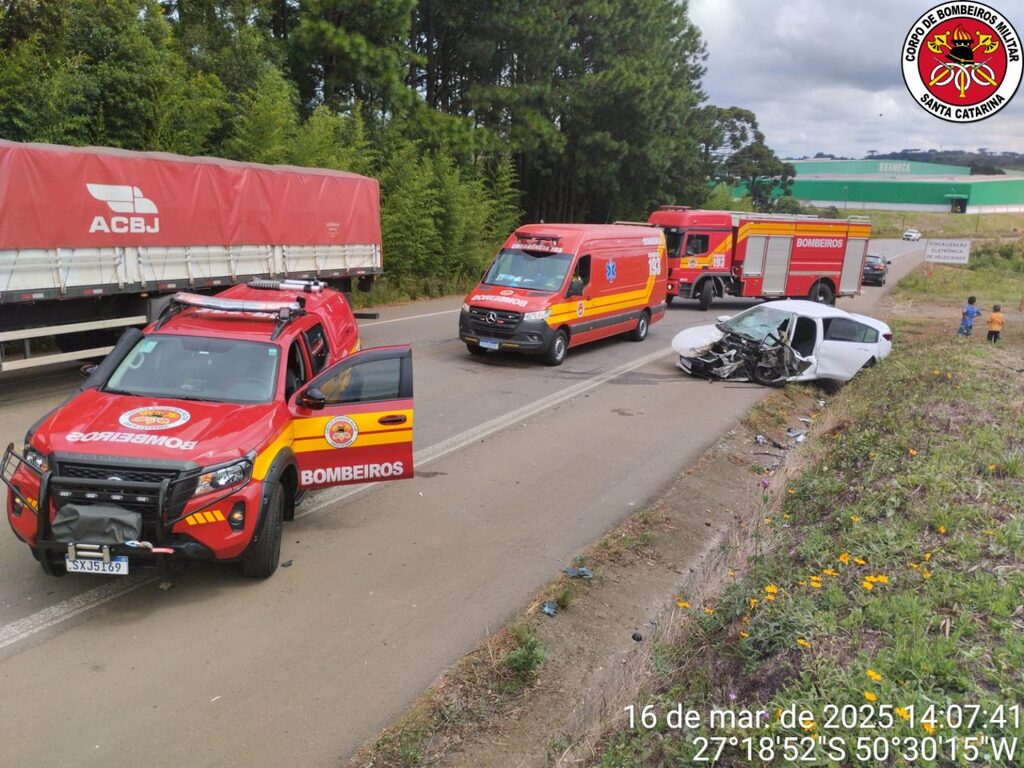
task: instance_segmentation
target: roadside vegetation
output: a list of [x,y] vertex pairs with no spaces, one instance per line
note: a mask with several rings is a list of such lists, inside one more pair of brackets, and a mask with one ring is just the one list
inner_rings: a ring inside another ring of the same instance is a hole
[[965,238],[1020,237],[1024,234],[1024,217],[1019,213],[962,214],[906,211],[836,209],[843,218],[849,215],[865,215],[872,219],[872,236],[876,238],[901,238],[904,231],[911,228],[918,229],[922,234],[922,238]]
[[[1024,239],[976,241],[973,245],[969,265],[965,268],[941,265],[923,265],[900,281],[893,294],[898,300],[943,301],[963,303],[968,295],[976,295],[981,308],[987,313],[995,303],[1002,304],[1004,313],[1018,311],[1024,301]],[[979,327],[984,328],[984,314]]]
[[[683,633],[654,652],[650,685],[635,710],[662,713],[655,728],[629,728],[624,715],[611,728],[595,764],[605,768],[689,765],[696,755],[695,736],[819,736],[844,738],[852,753],[856,736],[917,737],[1024,736],[1013,709],[1024,697],[1024,459],[1024,384],[1020,372],[1024,342],[1011,336],[997,348],[976,337],[967,343],[926,320],[895,322],[897,347],[891,358],[854,379],[830,405],[828,415],[812,429],[802,471],[766,484],[757,552],[716,597],[704,602],[679,594]],[[825,706],[888,707],[894,724],[884,731],[826,727]],[[706,714],[713,708],[765,711],[771,724],[766,729],[707,729]],[[705,725],[684,734],[665,728],[664,713],[680,704],[705,714]],[[717,765],[781,765],[784,761],[746,760],[741,750],[729,747]],[[813,720],[787,726],[779,722],[779,711],[794,706],[814,712]],[[844,764],[920,764],[891,757]],[[987,765],[1018,765],[1017,759],[983,761]],[[959,712],[978,712],[970,724]]]

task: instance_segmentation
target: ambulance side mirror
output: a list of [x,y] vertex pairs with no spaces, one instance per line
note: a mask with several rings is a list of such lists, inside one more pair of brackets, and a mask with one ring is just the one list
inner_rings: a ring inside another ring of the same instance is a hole
[[582,296],[583,294],[584,285],[582,280],[572,280],[566,294],[566,298],[571,298],[577,296]]
[[297,404],[302,407],[312,410],[322,410],[325,406],[326,400],[322,392],[317,387],[313,387],[301,393],[297,400]]

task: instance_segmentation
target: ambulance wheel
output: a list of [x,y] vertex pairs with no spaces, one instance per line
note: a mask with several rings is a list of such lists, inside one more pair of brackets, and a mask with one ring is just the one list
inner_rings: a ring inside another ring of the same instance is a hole
[[267,578],[275,572],[279,563],[282,539],[282,525],[284,501],[283,489],[280,483],[275,483],[256,538],[250,545],[241,562],[241,571],[244,576],[256,578]]
[[468,352],[472,355],[479,357],[487,354],[487,350],[484,348],[478,345],[470,343],[466,344]]
[[641,342],[645,340],[649,331],[649,314],[647,310],[644,310],[641,314],[636,327],[632,332],[631,330],[629,337],[631,341]]
[[568,341],[568,336],[564,330],[559,330],[553,337],[548,349],[544,355],[544,361],[546,365],[553,366],[561,365],[567,355]]
[[827,305],[835,305],[835,296],[830,284],[820,281],[814,284],[811,289],[808,296],[809,300],[826,304]]
[[703,311],[709,310],[712,304],[715,294],[714,282],[708,278],[701,286],[699,297],[699,308]]

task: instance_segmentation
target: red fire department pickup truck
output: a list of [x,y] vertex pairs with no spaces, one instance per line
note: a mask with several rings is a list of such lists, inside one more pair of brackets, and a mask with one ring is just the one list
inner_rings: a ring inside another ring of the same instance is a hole
[[278,568],[283,520],[292,519],[297,499],[308,489],[412,477],[413,384],[411,350],[404,346],[360,350],[357,324],[343,295],[314,282],[256,280],[212,296],[177,293],[157,320],[143,331],[131,328],[70,399],[42,418],[27,432],[23,454],[8,446],[0,475],[8,487],[8,517],[13,530],[51,575],[73,572],[123,575],[136,565],[195,559],[239,562],[244,575],[266,578]]
[[870,218],[854,216],[841,220],[802,215],[770,214],[696,210],[683,206],[663,206],[650,215],[648,225],[661,227],[665,231],[668,254],[668,304],[676,297],[697,299],[701,309],[708,309],[715,297],[802,298],[833,304],[837,296],[849,296],[859,292],[871,228]]

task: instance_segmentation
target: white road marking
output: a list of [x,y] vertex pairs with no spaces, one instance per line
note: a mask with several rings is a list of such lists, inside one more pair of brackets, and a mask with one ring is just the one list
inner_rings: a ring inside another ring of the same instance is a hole
[[424,318],[449,314],[458,313],[462,309],[455,309],[412,316],[396,318],[385,320],[373,321],[365,323],[359,323],[359,327],[362,328],[377,325]]
[[[578,383],[476,426],[414,453],[414,466],[418,468],[513,425],[556,405],[585,393],[611,380],[648,364],[671,353],[671,347],[654,352]],[[294,514],[297,519],[322,509],[327,506],[365,491],[378,483],[373,483],[322,491],[315,501]]]
[[[476,426],[414,453],[415,466],[422,466],[448,455],[470,444],[485,438],[554,406],[592,390],[609,381],[655,361],[671,353],[671,348],[659,350],[578,383]],[[156,575],[107,583],[55,604],[24,618],[0,627],[0,650],[94,608],[156,581]],[[309,504],[294,516],[299,519],[373,487],[378,483],[372,483],[321,492],[317,496],[315,504]]]
[[0,649],[20,641],[36,633],[72,618],[82,613],[156,581],[157,576],[146,576],[139,578],[132,578],[106,583],[48,607],[17,621],[0,627]]

